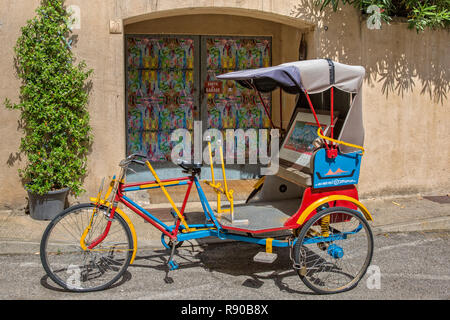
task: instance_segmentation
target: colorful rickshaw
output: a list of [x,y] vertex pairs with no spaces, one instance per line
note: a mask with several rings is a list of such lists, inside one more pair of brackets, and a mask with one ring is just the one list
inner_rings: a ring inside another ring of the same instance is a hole
[[[74,206],[64,211],[49,224],[41,243],[41,261],[50,278],[63,287],[75,291],[89,291],[105,289],[117,280],[134,260],[137,248],[136,232],[131,221],[118,205],[123,204],[161,231],[162,244],[171,251],[167,263],[169,270],[176,270],[179,266],[174,259],[177,248],[185,241],[209,237],[259,244],[265,249],[254,256],[255,263],[271,263],[278,257],[273,247],[287,248],[290,252],[292,266],[304,283],[316,293],[336,293],[354,288],[362,278],[371,262],[373,250],[373,238],[369,222],[373,219],[366,207],[359,201],[357,187],[363,153],[364,131],[362,117],[362,85],[365,72],[363,67],[346,65],[326,59],[319,59],[286,63],[272,67],[239,71],[219,75],[216,79],[237,81],[241,86],[263,92],[271,92],[277,89],[296,96],[296,104],[287,129],[282,131],[279,149],[274,160],[278,162],[278,170],[261,178],[245,203],[235,203],[232,190],[228,189],[222,147],[220,151],[222,181],[217,181],[214,172],[210,140],[208,142],[212,180],[202,182],[217,193],[217,206],[213,209],[203,190],[199,175],[203,164],[178,163],[186,175],[176,179],[160,179],[148,159],[141,155],[131,155],[120,163],[120,174],[112,179],[104,197],[101,190],[91,203]],[[172,207],[174,225],[168,225],[127,196],[130,191],[161,188]],[[191,190],[195,184],[205,216],[205,223],[188,224],[185,210]],[[126,173],[131,163],[147,166],[156,180],[131,183],[126,183]],[[187,185],[187,191],[181,206],[176,206],[167,189],[178,185]],[[268,116],[269,111],[261,99]]]

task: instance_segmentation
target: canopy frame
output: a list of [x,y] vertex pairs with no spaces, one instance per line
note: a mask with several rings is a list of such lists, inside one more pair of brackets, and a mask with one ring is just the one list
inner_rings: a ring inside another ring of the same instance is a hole
[[[258,92],[259,98],[270,121],[272,128],[276,128],[266,105],[261,96],[261,91],[268,92],[280,87],[280,97],[283,90],[289,93],[304,94],[308,102],[310,109],[319,128],[319,132],[324,135],[314,107],[310,98],[309,94],[314,93],[318,93],[330,90],[330,134],[331,140],[322,139],[327,150],[327,155],[332,158],[336,157],[338,152],[334,137],[334,89],[337,88],[344,92],[353,93],[360,97],[351,101],[349,107],[343,126],[340,133],[340,139],[342,136],[350,119],[350,111],[355,108],[355,115],[352,114],[351,125],[359,129],[360,137],[354,134],[348,135],[353,138],[351,145],[362,145],[364,133],[362,124],[361,101],[360,93],[362,86],[362,80],[365,72],[363,67],[346,65],[334,62],[329,59],[316,59],[282,64],[278,66],[264,68],[243,70],[232,72],[218,76],[217,79],[227,79],[237,81],[245,87],[253,89]],[[302,78],[302,71],[307,79],[304,85]],[[352,149],[346,145],[341,146],[347,148],[347,152]],[[280,116],[281,114],[281,104],[280,106]],[[336,73],[341,70],[340,74]]]

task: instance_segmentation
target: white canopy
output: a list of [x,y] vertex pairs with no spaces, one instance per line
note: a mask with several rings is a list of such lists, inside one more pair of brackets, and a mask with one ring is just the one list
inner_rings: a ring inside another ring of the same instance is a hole
[[306,60],[282,64],[281,66],[294,66],[299,70],[302,87],[309,93],[318,93],[328,90],[332,85],[337,88],[343,91],[353,93],[357,93],[361,86],[365,73],[365,69],[361,66],[355,66],[347,65],[336,62],[331,62],[334,66],[334,84],[330,84],[330,65],[326,59],[316,59],[314,60]]
[[317,93],[325,91],[332,86],[346,92],[357,93],[361,86],[365,73],[365,69],[361,66],[352,66],[343,64],[326,59],[313,59],[286,63],[276,66],[264,68],[237,71],[217,76],[218,79],[227,80],[235,80],[245,87],[251,88],[248,82],[254,85],[259,91],[266,92],[272,91],[278,87],[282,87],[286,91],[292,93],[299,93],[299,88],[310,93]]
[[[226,80],[236,80],[243,86],[249,88],[253,87],[262,92],[270,92],[280,87],[287,92],[294,94],[304,92],[311,94],[319,93],[327,90],[332,87],[338,88],[343,91],[356,94],[350,106],[342,129],[338,138],[340,140],[362,146],[364,142],[364,129],[362,119],[362,95],[361,91],[365,70],[362,66],[355,66],[347,65],[326,59],[314,59],[301,61],[285,63],[280,65],[271,67],[238,71],[228,73],[217,76],[217,79]],[[355,149],[341,145],[341,151],[345,153],[351,152]]]

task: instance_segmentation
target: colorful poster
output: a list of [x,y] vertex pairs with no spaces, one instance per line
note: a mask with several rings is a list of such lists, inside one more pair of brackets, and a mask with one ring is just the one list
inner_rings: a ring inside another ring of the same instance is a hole
[[[200,105],[199,93],[205,95],[207,116],[203,125],[203,129],[214,128],[221,130],[231,129],[270,128],[270,122],[256,92],[240,87],[235,81],[218,81],[215,75],[242,69],[266,67],[271,66],[271,41],[266,39],[207,37],[205,52],[195,52],[197,38],[185,36],[174,37],[140,36],[127,36],[126,41],[126,56],[127,76],[126,80],[127,96],[127,128],[128,132],[127,147],[128,154],[135,153],[146,154],[152,161],[169,161],[174,144],[170,140],[170,135],[173,130],[183,128],[193,131],[194,120],[199,118],[195,107]],[[194,75],[206,63],[204,82],[205,92],[195,91],[202,86]],[[271,94],[263,94],[263,98],[270,111]],[[200,57],[205,63],[194,66],[194,61]]]
[[[208,128],[216,128],[220,130],[235,128],[246,129],[253,128],[257,129],[270,127],[270,122],[259,99],[258,94],[253,90],[246,89],[238,84],[234,81],[222,81],[221,92],[214,92],[206,93],[207,97]],[[216,75],[229,72],[245,69],[267,67],[271,65],[271,44],[269,39],[247,39],[241,38],[237,39],[227,38],[208,38],[206,42],[207,60],[207,82],[217,82]],[[271,99],[270,93],[262,95],[264,102],[270,111]]]
[[170,141],[170,134],[174,129],[183,128],[193,131],[194,113],[194,40],[189,38],[179,38],[169,37],[165,38],[133,37],[127,37],[127,105],[128,115],[127,119],[128,135],[128,154],[136,153],[146,154],[152,161],[166,161],[170,160],[172,145]]

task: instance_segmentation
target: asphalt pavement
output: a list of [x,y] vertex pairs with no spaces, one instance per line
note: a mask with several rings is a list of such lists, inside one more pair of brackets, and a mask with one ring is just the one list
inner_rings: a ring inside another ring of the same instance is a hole
[[280,300],[423,300],[441,299],[448,300],[450,296],[450,274],[448,264],[450,258],[449,231],[438,232],[415,232],[382,234],[375,236],[375,246],[373,260],[368,272],[356,288],[347,292],[330,295],[317,295],[304,285],[292,267],[288,249],[277,248],[278,259],[272,264],[252,262],[253,256],[262,249],[256,245],[238,242],[214,243],[200,245],[184,244],[179,250],[176,259],[180,266],[178,270],[168,273],[174,282],[170,285],[164,281],[167,271],[165,264],[169,253],[159,247],[139,249],[135,263],[128,268],[124,276],[108,290],[90,293],[73,293],[64,291],[49,279],[42,267],[38,254],[6,254],[0,255],[1,276],[0,281],[0,299],[87,300],[152,300],[179,301],[178,308],[189,305],[183,300],[240,300],[243,304],[245,300],[259,301]]
[[[93,299],[194,300],[228,299],[247,300],[337,300],[450,299],[450,271],[448,264],[450,257],[450,204],[447,196],[432,198],[416,195],[404,197],[395,197],[379,199],[360,199],[372,214],[374,221],[370,223],[374,233],[375,247],[372,264],[368,272],[355,289],[341,294],[320,296],[313,294],[301,281],[293,269],[288,249],[276,248],[278,257],[272,265],[253,262],[253,257],[262,248],[252,244],[203,239],[186,242],[179,250],[176,259],[181,268],[169,274],[175,280],[171,285],[164,282],[168,253],[160,244],[160,232],[140,218],[130,214],[138,235],[138,249],[136,261],[113,287],[107,290],[95,293],[76,294],[63,291],[46,276],[39,259],[39,244],[42,233],[49,221],[35,221],[22,210],[7,209],[0,211],[0,267],[2,271],[0,279],[0,299],[89,300]],[[199,211],[195,203],[188,208],[190,212]],[[373,282],[373,274],[381,275],[377,281]]]

